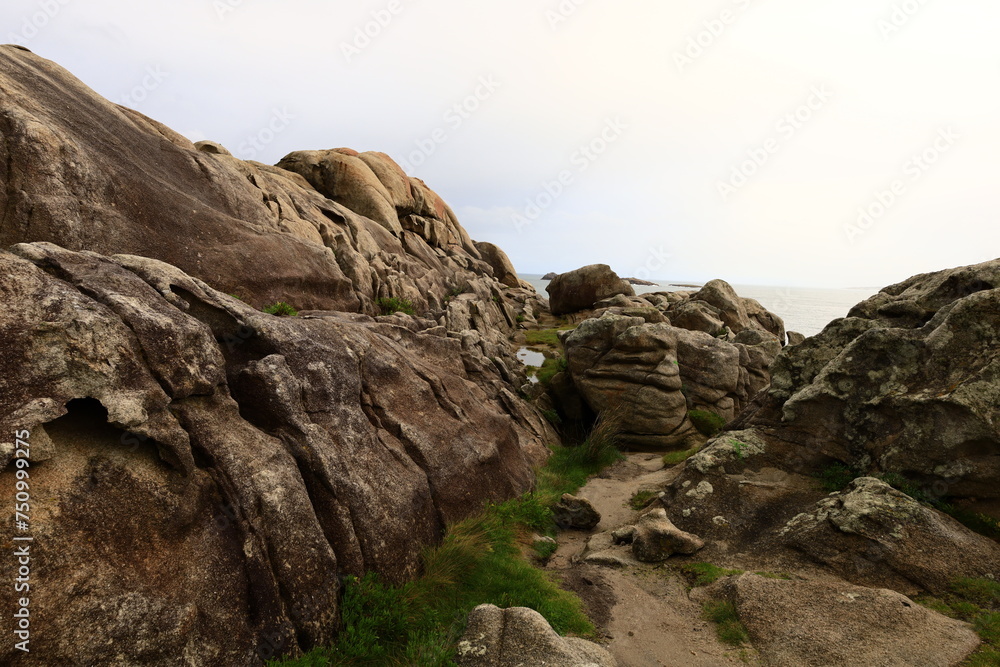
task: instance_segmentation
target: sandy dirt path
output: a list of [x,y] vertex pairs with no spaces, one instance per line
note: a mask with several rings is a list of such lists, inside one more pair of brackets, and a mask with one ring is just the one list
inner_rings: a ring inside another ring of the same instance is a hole
[[631,452],[626,459],[592,480],[577,494],[589,500],[602,515],[602,520],[594,532],[564,531],[558,536],[559,548],[546,567],[561,574],[566,586],[581,596],[607,647],[622,667],[708,667],[718,665],[747,664],[740,657],[740,652],[722,644],[717,640],[713,625],[701,618],[701,605],[689,599],[686,584],[666,567],[649,565],[619,569],[600,567],[582,562],[581,557],[591,536],[629,522],[637,513],[628,506],[629,499],[639,490],[661,488],[677,474],[678,468],[663,468],[660,456]]

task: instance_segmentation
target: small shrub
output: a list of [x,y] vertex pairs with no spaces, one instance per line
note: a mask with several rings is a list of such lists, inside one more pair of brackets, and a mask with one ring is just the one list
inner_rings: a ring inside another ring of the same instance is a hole
[[401,312],[412,316],[416,314],[413,304],[408,300],[395,297],[381,297],[374,302],[382,315],[391,315],[397,312]]
[[679,464],[685,461],[699,451],[698,446],[689,450],[669,452],[662,457],[663,462],[665,466],[671,466]]
[[657,492],[650,490],[638,490],[631,498],[628,503],[631,508],[635,510],[641,510],[648,506],[652,500],[658,496]]
[[719,601],[717,602],[706,602],[703,607],[703,617],[716,624],[716,632],[720,641],[731,646],[740,646],[749,642],[749,636],[746,629],[740,621],[734,604],[727,602]]
[[838,462],[831,465],[821,470],[816,476],[820,481],[822,488],[828,492],[838,492],[843,490],[853,481],[857,478],[857,474],[848,466]]
[[295,317],[298,313],[296,309],[290,305],[284,302],[279,302],[266,306],[262,312],[279,317]]
[[704,410],[691,410],[688,414],[689,418],[697,430],[703,435],[707,437],[713,437],[722,431],[726,423],[724,418],[710,411]]

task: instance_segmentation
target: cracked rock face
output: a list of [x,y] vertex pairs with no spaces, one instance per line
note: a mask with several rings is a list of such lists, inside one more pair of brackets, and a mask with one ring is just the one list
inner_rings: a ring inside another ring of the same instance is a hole
[[630,447],[642,449],[686,448],[704,441],[688,417],[689,410],[709,410],[728,422],[756,395],[768,386],[768,366],[781,349],[777,338],[769,333],[748,329],[735,336],[732,343],[699,331],[689,331],[663,322],[651,323],[647,317],[633,317],[607,311],[601,316],[585,320],[564,339],[569,373],[575,386],[591,409],[596,412],[617,408],[624,413],[622,441]]
[[[399,582],[417,573],[420,547],[437,542],[446,523],[460,519],[488,500],[500,501],[527,490],[554,434],[477,353],[434,328],[416,331],[365,316],[342,314],[290,319],[266,315],[167,264],[147,258],[77,252],[42,243],[20,245],[0,254],[0,356],[8,370],[0,381],[0,433],[30,429],[33,454],[31,473],[37,567],[32,576],[32,648],[58,664],[159,664],[185,654],[193,664],[247,665],[330,641],[335,627],[339,576],[373,570]],[[14,497],[14,476],[9,465],[0,477],[0,493]],[[0,651],[0,663],[18,664],[10,646]],[[115,644],[112,650],[93,640],[95,630]],[[0,595],[3,604],[13,607],[13,588]],[[1,450],[7,465],[14,451],[10,443]]]

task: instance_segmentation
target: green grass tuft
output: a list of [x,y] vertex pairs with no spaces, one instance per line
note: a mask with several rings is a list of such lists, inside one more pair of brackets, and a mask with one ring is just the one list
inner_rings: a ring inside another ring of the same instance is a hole
[[704,562],[696,562],[683,564],[679,568],[682,574],[686,577],[693,587],[698,587],[710,585],[722,577],[743,574],[743,570],[721,568],[710,563]]
[[652,500],[658,496],[657,492],[650,490],[638,490],[631,498],[628,503],[631,508],[635,510],[641,510],[648,506]]
[[731,602],[717,601],[710,601],[703,604],[703,618],[716,624],[716,632],[720,641],[731,646],[740,646],[749,642],[749,636],[746,629],[740,621],[735,606]]
[[284,302],[279,302],[266,306],[262,312],[279,317],[293,317],[297,316],[298,312],[294,307]]
[[668,452],[662,458],[663,462],[665,466],[672,466],[682,463],[699,451],[698,446],[689,450]]
[[540,368],[536,371],[535,375],[543,386],[548,386],[552,379],[557,373],[565,371],[568,367],[567,360],[563,357],[547,357]]
[[381,315],[391,315],[397,312],[401,312],[408,315],[414,316],[416,313],[412,303],[409,300],[395,297],[380,297],[374,303],[379,309]]
[[688,414],[689,418],[697,430],[703,435],[707,437],[713,437],[722,431],[726,423],[725,419],[713,412],[705,410],[691,410]]

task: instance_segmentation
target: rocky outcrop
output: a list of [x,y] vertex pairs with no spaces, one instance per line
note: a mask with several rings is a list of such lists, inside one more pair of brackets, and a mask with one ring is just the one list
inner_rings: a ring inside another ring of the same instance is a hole
[[605,649],[591,642],[575,637],[560,637],[537,611],[520,607],[501,609],[493,605],[480,605],[470,613],[466,631],[459,643],[456,661],[460,667],[520,667],[526,665],[545,665],[551,667],[617,667],[618,663]]
[[49,241],[71,250],[88,250],[107,255],[129,254],[162,260],[259,308],[282,300],[301,310],[333,310],[381,315],[378,299],[393,297],[411,302],[416,312],[452,329],[455,323],[446,319],[449,296],[459,293],[476,294],[476,303],[468,305],[490,329],[472,330],[483,342],[480,351],[517,375],[520,366],[509,351],[500,351],[515,330],[518,314],[532,320],[538,308],[525,306],[535,293],[509,275],[497,276],[445,203],[419,179],[410,178],[387,155],[342,149],[293,153],[277,167],[237,159],[213,141],[194,143],[139,113],[104,100],[62,68],[21,48],[0,46],[0,182],[0,248],[21,242]]
[[858,478],[843,492],[831,494],[792,519],[778,532],[777,540],[859,583],[902,590],[916,588],[944,592],[957,577],[989,577],[998,574],[991,566],[1000,562],[1000,545],[973,534],[953,518],[932,510],[876,478]]
[[777,667],[867,666],[904,667],[923,665],[930,667],[950,667],[960,662],[979,645],[979,638],[969,625],[925,608],[898,593],[883,589],[871,589],[835,583],[779,580],[752,574],[724,579],[713,587],[715,595],[734,604],[738,616],[765,663]]
[[669,325],[660,310],[647,303],[645,309],[632,306],[608,308],[601,316],[585,320],[563,339],[571,381],[594,413],[612,409],[623,412],[623,442],[632,448],[665,449],[691,446],[704,441],[687,416],[690,410],[709,410],[729,422],[769,383],[768,367],[782,347],[776,337],[756,329],[744,329],[729,342],[700,331],[692,331]]
[[[520,320],[532,321],[547,303],[517,276],[498,248],[486,260],[441,198],[383,154],[342,150],[291,154],[281,168],[237,159],[216,142],[194,143],[134,111],[107,102],[56,65],[18,47],[0,47],[0,247],[0,274],[2,359],[11,370],[0,381],[0,492],[14,494],[14,433],[30,430],[33,498],[38,498],[32,526],[43,568],[32,571],[32,655],[44,655],[49,664],[161,664],[184,657],[190,664],[249,665],[330,642],[337,628],[339,577],[373,570],[398,583],[417,574],[420,549],[439,540],[445,526],[482,506],[526,491],[557,434],[516,392],[525,379],[509,343]],[[282,300],[299,309],[299,318],[274,318],[256,309]],[[387,314],[387,297],[410,302],[417,315]],[[0,651],[3,664],[22,664],[9,646]],[[94,626],[114,650],[94,640]]]
[[[431,323],[407,319],[410,328],[362,315],[331,313],[295,319],[268,316],[165,263],[143,257],[74,252],[49,244],[22,244],[0,255],[2,361],[13,370],[0,378],[0,430],[5,471],[0,477],[0,492],[14,497],[12,433],[31,431],[32,532],[43,567],[32,572],[32,654],[45,655],[50,664],[111,664],[164,663],[184,654],[197,664],[246,665],[329,642],[336,627],[338,576],[374,570],[398,583],[417,573],[421,545],[435,544],[446,524],[468,515],[484,501],[505,499],[527,490],[554,434],[476,352]],[[93,637],[94,626],[115,642],[115,659]],[[17,665],[21,659],[10,645],[0,650],[0,663]],[[0,596],[13,609],[13,588]]]
[[[802,450],[855,467],[860,474],[900,473],[940,495],[1000,499],[1000,411],[1000,363],[993,353],[1000,341],[1000,288],[1000,260],[919,277],[888,288],[854,308],[846,319],[834,321],[823,332],[788,350],[776,361],[770,401],[761,409],[756,423],[766,426],[778,420]],[[823,423],[822,432],[810,426]]]
[[[1000,435],[997,431],[1000,384],[995,352],[1000,322],[1000,261],[912,278],[856,306],[847,318],[836,320],[817,335],[783,349],[771,367],[771,385],[723,432],[687,461],[682,472],[666,487],[663,502],[672,520],[681,528],[705,538],[709,557],[727,557],[737,552],[783,567],[793,564],[819,565],[856,584],[885,587],[910,595],[924,591],[942,595],[955,579],[1000,577],[1000,545],[939,511],[994,514],[1000,468]],[[845,490],[828,496],[816,478],[832,474],[844,479]],[[912,494],[912,498],[873,477],[879,477]],[[700,487],[713,492],[693,495]]]
[[599,301],[620,294],[634,297],[635,292],[629,283],[618,277],[607,264],[595,264],[555,276],[546,287],[548,294],[552,314],[558,316],[592,308]]

